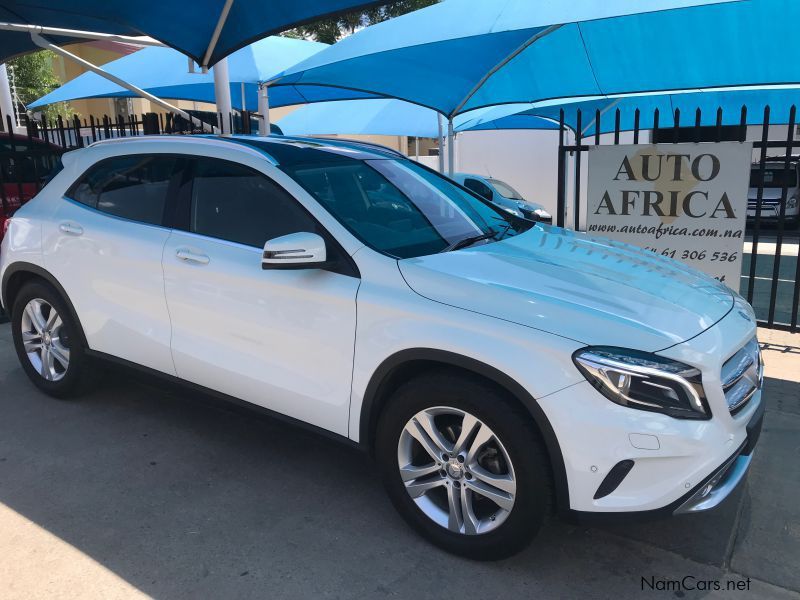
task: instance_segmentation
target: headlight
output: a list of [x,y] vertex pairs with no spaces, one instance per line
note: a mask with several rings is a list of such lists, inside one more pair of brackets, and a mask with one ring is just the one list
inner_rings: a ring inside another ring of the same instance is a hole
[[521,213],[531,213],[535,215],[540,219],[545,220],[552,218],[550,214],[545,210],[543,208],[535,207],[525,202],[517,202],[517,206]]
[[627,407],[663,413],[676,418],[693,419],[709,419],[710,415],[703,390],[700,371],[690,366],[649,353],[620,348],[598,346],[585,348],[576,352],[573,356],[574,363],[591,384],[611,401]]

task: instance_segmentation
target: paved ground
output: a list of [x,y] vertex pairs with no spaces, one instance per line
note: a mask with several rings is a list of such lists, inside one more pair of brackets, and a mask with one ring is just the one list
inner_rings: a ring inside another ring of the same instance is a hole
[[[552,520],[529,550],[510,560],[489,564],[474,563],[445,554],[423,542],[405,526],[387,501],[369,460],[357,452],[308,433],[222,406],[210,400],[172,391],[116,373],[95,394],[76,402],[58,402],[35,391],[16,364],[7,324],[0,326],[0,596],[3,600],[62,597],[127,598],[145,595],[163,598],[626,598],[631,597],[800,598],[800,365],[800,336],[763,335],[768,342],[767,418],[749,481],[738,495],[717,512],[622,528],[584,528]],[[706,580],[749,585],[749,592],[652,591],[641,583],[644,576],[663,591],[666,581],[688,577],[697,584]]]

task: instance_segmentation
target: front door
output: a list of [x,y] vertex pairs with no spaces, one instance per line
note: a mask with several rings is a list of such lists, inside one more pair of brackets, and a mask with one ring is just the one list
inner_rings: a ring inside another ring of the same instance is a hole
[[[208,158],[193,159],[189,185],[183,190],[182,230],[174,229],[165,246],[163,264],[166,294],[172,322],[172,353],[178,377],[347,436],[347,429],[356,319],[356,295],[360,280],[355,273],[342,269],[262,270],[262,255],[265,242],[278,236],[303,231],[328,235],[296,200],[264,174],[232,162]],[[349,260],[329,237],[327,247],[329,258]]]

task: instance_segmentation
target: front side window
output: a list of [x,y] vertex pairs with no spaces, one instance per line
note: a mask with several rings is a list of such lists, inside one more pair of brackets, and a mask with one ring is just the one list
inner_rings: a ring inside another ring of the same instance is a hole
[[172,156],[146,155],[131,155],[116,157],[102,161],[90,169],[67,193],[68,197],[78,202],[112,215],[148,224],[162,225],[171,180],[176,169],[178,159]]
[[489,200],[493,200],[493,193],[491,189],[487,186],[478,180],[471,178],[467,178],[464,182],[464,186],[469,189],[475,192],[485,198]]
[[496,239],[517,233],[531,226],[507,217],[448,180],[408,160],[390,159],[352,160],[327,163],[288,165],[282,168],[358,238],[373,249],[398,258],[407,258],[436,253],[469,238],[484,236]]
[[319,227],[291,195],[261,173],[231,162],[211,158],[199,159],[195,162],[192,186],[189,228],[191,232],[219,239],[262,248],[268,240],[292,233],[303,232],[318,232]]
[[517,200],[523,200],[521,194],[508,184],[502,181],[493,178],[488,180],[492,184],[499,194],[506,198]]

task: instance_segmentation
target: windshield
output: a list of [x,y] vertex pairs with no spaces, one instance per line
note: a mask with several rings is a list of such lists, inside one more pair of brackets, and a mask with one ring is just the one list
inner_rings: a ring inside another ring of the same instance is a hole
[[340,222],[365,244],[378,251],[399,258],[408,258],[437,253],[465,239],[490,234],[492,239],[513,235],[529,228],[531,224],[505,216],[457,185],[409,160],[392,159],[354,160],[325,164],[287,165],[282,169],[294,179]]
[[502,181],[492,178],[487,179],[497,191],[503,196],[507,198],[518,200],[524,200],[522,196],[513,188],[508,184]]
[[[787,170],[780,168],[774,168],[766,167],[764,171],[763,184],[763,188],[781,188],[785,187],[792,188],[797,186],[797,172],[795,168],[791,168]],[[751,171],[750,188],[756,188],[761,186],[761,175],[759,167],[754,167]]]

